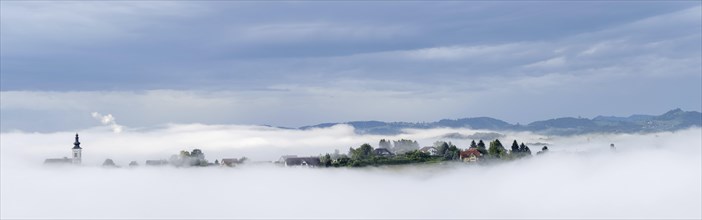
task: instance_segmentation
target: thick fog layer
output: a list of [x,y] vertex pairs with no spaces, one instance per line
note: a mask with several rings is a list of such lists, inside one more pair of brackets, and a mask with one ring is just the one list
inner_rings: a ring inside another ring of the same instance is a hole
[[[145,159],[165,159],[181,150],[202,149],[208,160],[247,156],[253,161],[273,161],[284,154],[317,155],[338,149],[342,153],[365,142],[377,147],[379,139],[413,138],[422,146],[430,145],[437,140],[451,141],[461,148],[467,148],[471,139],[441,139],[447,134],[459,133],[464,136],[490,132],[465,129],[408,130],[406,134],[395,136],[358,135],[348,126],[303,131],[251,126],[207,125],[170,125],[164,127],[145,129],[126,128],[120,133],[115,133],[109,127],[80,131],[83,153],[83,164],[79,167],[49,167],[41,165],[44,159],[70,156],[74,133],[3,133],[0,142],[1,157],[0,200],[2,218],[702,218],[702,130],[697,128],[676,132],[616,135],[608,134],[567,137],[553,137],[523,133],[502,133],[502,143],[509,144],[514,139],[529,144],[534,152],[547,143],[552,152],[527,159],[491,165],[472,165],[458,164],[364,168],[287,168],[261,163],[230,168],[214,167],[194,168],[144,167],[128,168],[127,164],[134,159],[142,166]],[[108,157],[123,168],[103,168],[99,166]],[[614,153],[608,148],[612,142],[617,149]]]

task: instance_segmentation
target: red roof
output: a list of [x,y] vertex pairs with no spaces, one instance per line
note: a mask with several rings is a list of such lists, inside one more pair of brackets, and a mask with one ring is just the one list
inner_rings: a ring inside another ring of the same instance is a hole
[[481,153],[476,149],[478,148],[468,148],[470,149],[461,152],[460,155],[462,158],[472,156],[470,155],[481,156]]

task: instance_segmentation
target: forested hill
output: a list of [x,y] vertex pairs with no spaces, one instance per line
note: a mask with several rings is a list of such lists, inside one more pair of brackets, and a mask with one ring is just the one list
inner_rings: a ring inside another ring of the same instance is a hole
[[498,119],[487,117],[482,117],[455,119],[445,119],[434,122],[417,123],[403,122],[361,121],[356,121],[341,123],[327,123],[302,127],[298,129],[306,129],[330,127],[339,124],[347,124],[353,126],[358,134],[397,134],[408,128],[438,128],[442,127],[455,128],[465,128],[482,129],[498,131],[528,131],[545,134],[556,135],[569,135],[591,133],[627,133],[673,131],[695,126],[702,127],[702,113],[695,111],[684,111],[680,109],[675,109],[660,115],[632,115],[628,117],[604,116],[598,116],[593,119],[566,117],[532,122],[526,125],[512,124]]

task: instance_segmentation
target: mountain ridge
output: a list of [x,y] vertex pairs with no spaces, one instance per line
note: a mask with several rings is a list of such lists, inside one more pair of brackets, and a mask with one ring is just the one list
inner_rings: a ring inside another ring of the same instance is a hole
[[627,117],[611,116],[597,116],[591,119],[587,118],[564,117],[535,121],[525,125],[513,124],[499,119],[488,117],[474,117],[454,119],[443,119],[433,122],[400,122],[366,121],[355,121],[336,123],[328,123],[299,127],[302,130],[329,127],[340,124],[348,124],[355,128],[356,133],[363,134],[374,134],[389,135],[402,133],[402,129],[423,129],[447,127],[452,128],[467,128],[498,131],[528,131],[542,134],[555,135],[571,135],[591,133],[643,133],[678,130],[696,126],[702,128],[702,113],[695,111],[685,111],[678,108],[666,112],[660,115],[648,115],[634,114]]

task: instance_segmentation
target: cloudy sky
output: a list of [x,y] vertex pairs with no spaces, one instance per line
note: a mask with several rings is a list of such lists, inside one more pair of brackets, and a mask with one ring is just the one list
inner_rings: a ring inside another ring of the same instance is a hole
[[0,87],[2,130],[49,131],[79,129],[100,125],[91,113],[111,114],[120,126],[144,127],[175,123],[231,124],[265,124],[294,127],[325,122],[360,120],[408,121],[432,121],[444,118],[488,116],[516,123],[566,116],[593,117],[599,115],[659,114],[674,108],[699,111],[702,107],[702,8],[699,2],[329,2],[241,2],[209,1],[87,2],[1,1],[0,6]]

